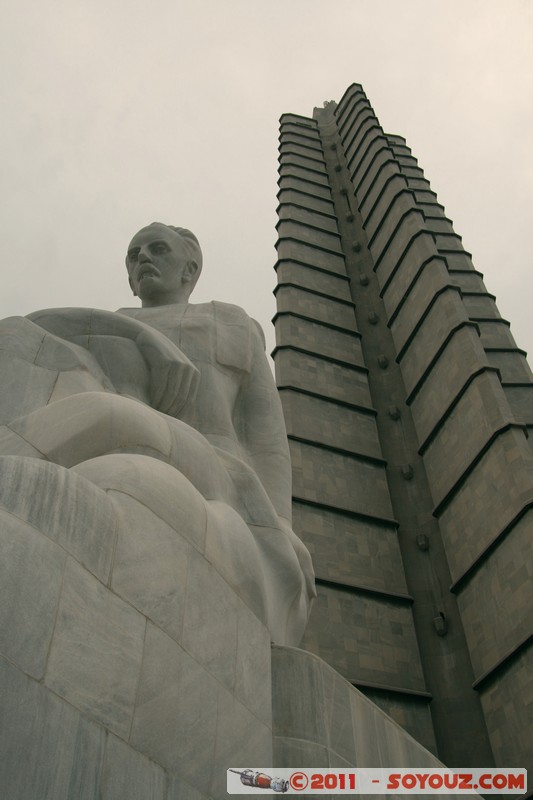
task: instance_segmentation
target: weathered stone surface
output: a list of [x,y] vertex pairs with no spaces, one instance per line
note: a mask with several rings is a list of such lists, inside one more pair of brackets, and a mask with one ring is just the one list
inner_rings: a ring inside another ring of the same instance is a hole
[[141,455],[129,454],[108,455],[85,462],[75,467],[75,471],[105,490],[111,490],[111,495],[115,503],[126,502],[119,494],[136,499],[138,503],[150,510],[202,552],[205,547],[207,513],[204,501],[198,492],[194,491],[189,481],[172,467],[156,459]]
[[221,686],[218,695],[216,740],[210,787],[210,794],[214,797],[224,797],[226,792],[226,771],[229,766],[238,766],[238,764],[263,765],[267,766],[273,764],[272,757],[272,730],[258,721],[234,696]]
[[60,548],[29,525],[4,511],[0,511],[0,536],[2,556],[0,560],[0,653],[37,679],[41,679],[44,673],[48,651],[54,627],[66,555]]
[[127,737],[131,724],[143,650],[145,619],[131,607],[115,596],[93,577],[70,559],[65,574],[57,620],[45,677],[45,684],[80,710],[87,713],[123,737]]
[[185,649],[230,691],[234,691],[236,663],[238,601],[235,594],[210,564],[198,556],[189,562],[188,569],[182,644]]
[[0,460],[0,505],[56,542],[104,582],[108,579],[116,535],[116,525],[115,510],[106,495],[89,481],[71,471],[45,461],[27,457],[3,456]]
[[305,648],[328,659],[329,663],[347,680],[393,687],[401,686],[416,691],[424,691],[426,687],[419,658],[419,652],[410,605],[363,592],[351,592],[332,586],[318,586],[318,594],[303,641]]
[[220,684],[174,641],[149,623],[147,628],[144,655],[130,740],[132,746],[145,753],[162,766],[176,771],[194,786],[208,794],[211,774],[209,765],[213,763],[215,751],[218,695]]
[[105,763],[102,776],[102,800],[167,800],[167,776],[164,770],[152,761],[134,750],[112,734],[108,734],[106,746]]
[[111,583],[113,591],[136,608],[177,641],[181,640],[188,573],[191,559],[196,552],[180,530],[179,534],[137,500],[126,494],[112,491],[110,495],[116,505],[119,519],[119,527]]
[[28,800],[35,798],[42,800],[94,800],[101,796],[101,771],[104,763],[105,731],[45,688],[0,659],[0,684],[2,695],[2,713],[0,717],[0,746],[2,754],[0,761],[0,796],[10,800]]
[[[283,766],[277,759],[287,760],[287,766],[325,766],[337,764],[365,767],[385,767],[415,764],[419,767],[440,766],[440,762],[398,726],[375,705],[340,676],[322,660],[302,650],[283,647],[273,647],[273,725],[276,763]],[[310,758],[318,761],[311,764]]]

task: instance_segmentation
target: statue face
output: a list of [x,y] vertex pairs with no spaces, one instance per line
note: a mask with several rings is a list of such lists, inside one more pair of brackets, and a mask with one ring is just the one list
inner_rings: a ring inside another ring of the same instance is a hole
[[135,295],[141,298],[143,306],[153,306],[184,302],[188,299],[191,289],[190,281],[197,269],[195,263],[191,261],[178,234],[164,225],[155,224],[144,228],[135,235],[129,244],[126,261],[129,275],[130,285]]

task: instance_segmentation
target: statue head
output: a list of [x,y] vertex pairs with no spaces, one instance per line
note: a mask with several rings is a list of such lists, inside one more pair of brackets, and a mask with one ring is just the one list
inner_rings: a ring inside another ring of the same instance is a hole
[[197,239],[190,230],[154,222],[142,229],[134,236],[129,245],[126,258],[130,286],[135,296],[139,296],[144,307],[182,303],[187,301],[199,277],[202,266],[202,253]]

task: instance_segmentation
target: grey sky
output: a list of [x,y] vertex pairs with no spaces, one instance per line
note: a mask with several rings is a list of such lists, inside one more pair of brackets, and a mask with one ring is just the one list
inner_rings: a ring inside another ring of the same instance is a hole
[[308,115],[325,100],[339,100],[350,82],[362,83],[385,130],[405,136],[492,293],[496,294],[501,314],[510,320],[518,345],[533,352],[531,213],[533,207],[532,104],[533,1],[529,0],[403,0],[154,0],[150,3],[133,0],[14,0],[4,3],[1,57],[3,128],[0,133],[2,196],[3,291],[0,301],[0,317],[52,306],[72,305],[111,308],[133,304],[123,263],[127,242],[138,228],[154,219],[191,228],[200,239],[204,253],[204,274],[193,298],[197,302],[215,298],[243,305],[268,331],[274,310],[274,284],[278,117],[286,111]]

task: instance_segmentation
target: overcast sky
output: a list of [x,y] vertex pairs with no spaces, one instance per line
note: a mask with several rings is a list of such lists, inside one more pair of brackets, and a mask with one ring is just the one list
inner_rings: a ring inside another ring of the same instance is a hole
[[1,57],[3,127],[1,132],[3,283],[0,317],[52,306],[91,306],[111,309],[137,303],[129,294],[123,257],[132,233],[153,219],[190,228],[198,235],[204,252],[204,273],[192,300],[218,299],[243,305],[269,331],[275,305],[271,294],[274,284],[278,119],[286,111],[308,116],[326,100],[339,100],[350,83],[361,82],[386,132],[404,135],[487,283],[520,346],[533,353],[532,285],[533,131],[533,0],[263,0],[4,0]]

